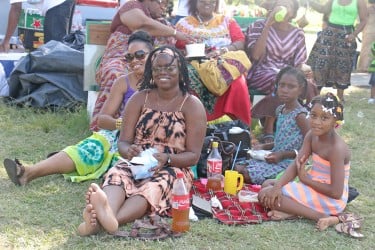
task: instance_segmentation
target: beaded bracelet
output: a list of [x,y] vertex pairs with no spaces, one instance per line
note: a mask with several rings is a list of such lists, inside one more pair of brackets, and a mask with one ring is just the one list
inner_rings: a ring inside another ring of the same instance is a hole
[[122,118],[118,118],[117,120],[116,118],[115,125],[116,129],[119,130],[121,129],[122,125]]

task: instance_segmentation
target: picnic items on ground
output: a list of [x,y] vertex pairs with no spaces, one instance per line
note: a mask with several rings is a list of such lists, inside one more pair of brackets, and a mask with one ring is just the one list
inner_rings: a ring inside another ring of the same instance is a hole
[[207,184],[207,188],[212,190],[215,191],[221,190],[222,172],[222,158],[219,152],[218,147],[219,143],[215,140],[212,144],[212,149],[210,153],[207,158],[207,179],[208,177]]
[[191,64],[196,70],[199,76],[203,83],[211,93],[217,96],[222,96],[227,90],[232,82],[250,69],[251,63],[244,51],[240,50],[236,51],[229,51],[223,54],[218,58],[212,58],[208,60],[202,60],[201,62],[197,60],[193,60]]
[[229,141],[233,143],[237,146],[241,143],[238,155],[238,159],[247,157],[247,152],[251,147],[251,134],[248,126],[239,120],[234,120],[232,121],[228,121],[215,124],[209,124],[207,128],[206,135],[210,135],[219,137],[220,139],[225,141]]
[[244,179],[243,175],[234,170],[227,170],[225,171],[224,180],[224,192],[232,195],[236,195],[238,191],[240,191],[242,188],[244,183]]
[[248,150],[248,153],[251,158],[258,160],[265,161],[265,157],[273,151],[267,150],[250,150],[252,149]]
[[189,218],[190,204],[190,200],[189,193],[186,188],[184,181],[184,175],[181,171],[177,173],[177,178],[174,183],[172,193],[172,231],[176,233],[188,231],[190,227]]
[[222,171],[224,171],[231,168],[231,164],[233,159],[233,157],[235,150],[235,144],[231,142],[223,140],[222,141],[219,137],[213,136],[206,136],[203,144],[200,157],[197,166],[197,171],[198,177],[201,177],[206,178],[207,176],[207,159],[212,149],[212,143],[214,142],[218,142],[218,147],[220,154],[222,158]]

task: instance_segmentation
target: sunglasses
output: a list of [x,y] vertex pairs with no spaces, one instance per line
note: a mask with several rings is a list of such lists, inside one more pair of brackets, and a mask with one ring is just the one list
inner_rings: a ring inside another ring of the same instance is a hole
[[154,73],[158,73],[156,74],[163,72],[161,71],[166,71],[167,73],[171,73],[175,71],[177,68],[177,66],[175,65],[169,65],[171,66],[157,67],[152,67],[153,74]]
[[125,56],[125,61],[129,63],[133,61],[133,59],[142,60],[145,58],[148,53],[149,52],[146,52],[142,50],[139,50],[133,53],[134,54],[130,53],[127,53]]

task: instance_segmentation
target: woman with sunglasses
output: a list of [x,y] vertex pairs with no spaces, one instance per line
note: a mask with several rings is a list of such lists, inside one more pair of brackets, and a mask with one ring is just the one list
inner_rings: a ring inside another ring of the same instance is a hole
[[144,66],[147,56],[153,50],[153,40],[145,31],[137,31],[129,37],[129,46],[126,55],[126,60],[128,61],[130,73],[117,79],[113,85],[110,94],[98,116],[98,125],[101,129],[89,137],[74,145],[70,146],[46,159],[28,167],[23,166],[18,160],[4,159],[4,165],[11,181],[17,185],[25,185],[37,178],[48,175],[55,174],[64,174],[64,177],[74,182],[78,182],[100,178],[118,159],[118,155],[117,142],[122,121],[121,115],[129,98],[138,90],[139,84],[143,77],[144,71]]
[[[219,7],[219,0],[191,0],[188,2],[189,16],[179,20],[176,25],[177,30],[193,37],[197,43],[205,43],[206,47],[206,57],[216,59],[221,55],[229,51],[235,51],[244,50],[244,45],[245,37],[239,25],[235,19],[216,13]],[[208,92],[198,90],[195,92],[200,92],[200,99],[204,101],[205,106],[207,109],[207,117],[209,121],[215,120],[226,114],[235,119],[239,119],[247,124],[251,124],[250,109],[250,102],[245,77],[242,76],[232,81],[229,88],[224,95],[219,98]],[[186,43],[177,39],[176,47],[184,49]],[[193,85],[194,88],[203,85],[200,81]]]
[[152,37],[156,38],[155,43],[155,47],[161,44],[170,43],[175,44],[175,39],[188,40],[187,36],[182,33],[175,30],[163,17],[166,10],[168,0],[132,0],[124,3],[115,15],[112,21],[110,29],[111,34],[108,40],[99,68],[96,73],[96,81],[99,85],[99,93],[94,107],[92,123],[89,128],[95,132],[98,128],[96,121],[96,117],[105,101],[108,97],[109,92],[114,81],[119,77],[127,73],[127,62],[125,59],[125,53],[127,50],[129,36],[136,30],[143,30],[150,34]]
[[187,65],[183,56],[179,50],[170,46],[162,46],[151,52],[146,62],[145,75],[138,92],[130,99],[125,109],[124,118],[127,122],[122,128],[118,144],[120,155],[128,161],[146,149],[153,148],[157,150],[153,155],[158,164],[150,170],[154,173],[150,177],[136,180],[127,162],[119,161],[106,175],[101,189],[96,183],[91,184],[86,194],[86,206],[83,213],[84,222],[79,225],[78,232],[81,236],[96,234],[101,228],[110,233],[115,233],[120,225],[128,223],[147,215],[151,218],[155,215],[166,215],[171,206],[171,193],[177,173],[183,173],[185,182],[188,190],[192,187],[193,175],[190,167],[196,164],[199,158],[206,129],[206,117],[204,108],[199,99],[189,93],[189,79]]

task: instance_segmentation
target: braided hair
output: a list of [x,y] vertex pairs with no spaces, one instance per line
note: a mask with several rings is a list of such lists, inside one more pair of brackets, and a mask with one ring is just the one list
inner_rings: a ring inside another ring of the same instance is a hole
[[307,82],[305,75],[303,71],[297,68],[291,66],[287,66],[282,69],[279,72],[276,77],[275,82],[275,87],[274,94],[277,95],[277,93],[278,85],[281,79],[284,74],[291,75],[295,77],[299,85],[302,85],[303,89],[300,98],[299,96],[299,101],[302,105],[303,103],[302,99],[305,95],[306,97],[307,87],[308,83]]
[[307,108],[308,108],[309,112],[310,112],[314,105],[317,104],[321,104],[324,112],[328,112],[332,114],[337,120],[338,121],[343,121],[344,119],[343,113],[344,109],[343,105],[342,104],[339,100],[333,93],[330,92],[326,93],[326,94],[314,97],[310,103]]
[[161,54],[166,54],[170,55],[172,59],[170,63],[171,65],[175,59],[177,60],[179,73],[179,87],[184,95],[189,91],[190,87],[190,80],[188,72],[187,63],[184,57],[180,51],[174,47],[168,45],[164,45],[153,50],[149,55],[146,61],[145,66],[144,77],[140,85],[140,90],[147,89],[153,89],[158,87],[154,83],[152,72],[152,64],[157,57]]

